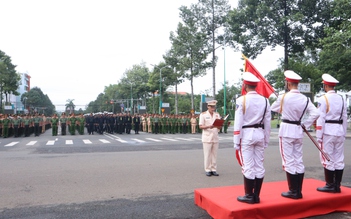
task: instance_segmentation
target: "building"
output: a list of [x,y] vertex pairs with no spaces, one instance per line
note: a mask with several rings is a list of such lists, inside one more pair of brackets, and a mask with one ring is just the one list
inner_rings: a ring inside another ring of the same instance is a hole
[[25,100],[23,104],[21,101],[21,98],[22,94],[23,94],[30,91],[30,82],[31,76],[27,73],[19,73],[21,77],[17,91],[19,94],[20,95],[16,96],[12,94],[9,97],[9,101],[11,104],[11,106],[5,106],[4,111],[5,109],[5,113],[12,113],[16,114],[23,113],[28,113],[27,106],[25,106]]

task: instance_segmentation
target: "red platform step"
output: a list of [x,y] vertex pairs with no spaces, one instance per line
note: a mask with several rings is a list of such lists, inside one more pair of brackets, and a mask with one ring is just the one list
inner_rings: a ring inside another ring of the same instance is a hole
[[243,185],[232,186],[211,188],[203,188],[195,190],[195,204],[207,211],[211,217],[220,219],[233,218],[279,219],[294,219],[326,214],[337,211],[342,212],[351,212],[351,188],[341,186],[341,193],[325,193],[316,191],[316,187],[323,187],[326,182],[313,179],[305,179],[303,183],[303,188],[302,190],[303,198],[296,200],[282,197],[280,193],[288,191],[288,186],[286,181],[272,182],[263,182],[259,204],[249,204],[238,202],[236,197],[244,195],[244,190]]

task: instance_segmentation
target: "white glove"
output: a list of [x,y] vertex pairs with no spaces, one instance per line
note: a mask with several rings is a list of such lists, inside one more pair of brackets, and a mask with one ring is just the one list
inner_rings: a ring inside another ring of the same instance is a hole
[[268,147],[268,143],[265,143],[264,146],[264,148],[267,148]]
[[317,142],[320,143],[324,142],[323,141],[322,138],[317,138]]
[[234,148],[237,150],[240,150],[240,144],[234,144]]

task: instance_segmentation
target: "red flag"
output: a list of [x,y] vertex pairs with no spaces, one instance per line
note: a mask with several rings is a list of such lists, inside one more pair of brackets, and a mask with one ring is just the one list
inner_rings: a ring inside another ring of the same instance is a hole
[[[267,98],[269,98],[270,95],[275,92],[273,88],[268,82],[260,73],[244,55],[243,56],[244,60],[245,58],[245,65],[244,72],[249,72],[255,75],[260,81],[257,86],[256,89],[257,93],[261,94],[262,95]],[[246,94],[246,92],[243,85],[242,90],[242,95]]]

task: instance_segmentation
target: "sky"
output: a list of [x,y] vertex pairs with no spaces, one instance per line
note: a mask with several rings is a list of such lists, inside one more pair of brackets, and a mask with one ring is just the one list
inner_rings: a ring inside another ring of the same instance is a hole
[[[189,6],[198,0],[136,0],[132,1],[98,0],[0,0],[1,12],[0,50],[10,57],[18,72],[27,73],[31,76],[31,87],[38,87],[47,95],[58,110],[63,110],[68,99],[72,99],[77,108],[84,109],[88,103],[95,100],[99,94],[104,92],[105,86],[118,83],[126,70],[131,69],[133,65],[144,62],[152,70],[151,64],[157,64],[163,61],[162,57],[171,47],[169,36],[171,31],[175,31],[178,23],[182,20],[179,17],[179,6]],[[222,88],[225,76],[230,86],[239,81],[241,76],[240,69],[244,67],[240,52],[234,52],[232,48],[226,46],[225,53],[223,49],[217,49],[218,61],[216,69],[216,91]],[[264,75],[277,67],[279,58],[283,57],[283,51],[280,47],[274,51],[266,50],[254,60],[250,59],[254,66]],[[212,69],[209,69],[207,75],[194,80],[194,94],[212,93]],[[186,81],[178,86],[178,91],[190,92],[190,82]],[[229,4],[233,7],[237,7],[237,0],[229,0]]]

